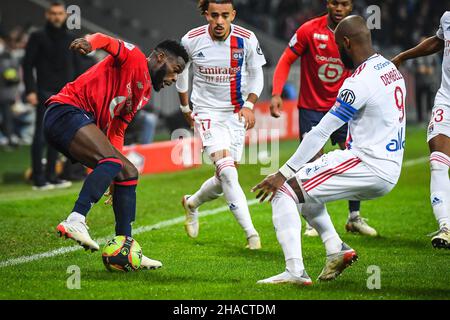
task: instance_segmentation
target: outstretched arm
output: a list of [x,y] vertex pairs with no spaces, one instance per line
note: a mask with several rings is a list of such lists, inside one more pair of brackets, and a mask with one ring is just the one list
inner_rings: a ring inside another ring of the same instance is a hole
[[86,40],[92,45],[92,50],[96,50],[100,49],[105,51],[114,56],[117,56],[119,52],[120,47],[120,43],[119,40],[103,34],[101,33],[94,33],[96,34],[86,36]]
[[419,44],[415,47],[401,53],[394,58],[392,62],[398,67],[404,62],[408,60],[420,57],[425,56],[431,55],[440,52],[444,47],[444,41],[437,36],[433,36],[426,39]]
[[277,118],[281,116],[280,112],[282,108],[282,100],[281,95],[286,82],[288,78],[291,67],[299,57],[289,46],[284,52],[279,61],[276,67],[273,78],[273,85],[271,106],[270,107],[272,116]]
[[280,187],[289,179],[294,176],[297,171],[317,154],[325,144],[333,132],[340,128],[346,122],[340,114],[336,115],[329,111],[321,121],[303,140],[295,153],[279,171],[274,174],[270,175],[252,189],[252,193],[258,191],[257,197],[262,202],[272,194],[269,201],[271,201]]
[[[257,197],[261,202],[271,195],[270,201],[274,198],[275,194],[284,183],[291,178],[308,162],[319,152],[331,135],[334,132],[355,117],[358,111],[365,107],[372,94],[370,88],[363,82],[355,78],[348,78],[344,83],[339,94],[335,105],[323,118],[315,128],[306,135],[295,153],[279,171],[267,177],[260,183],[251,190],[254,192],[259,191]],[[355,93],[355,98],[352,103],[348,103],[342,99],[342,93],[346,90],[350,90]]]
[[287,47],[279,61],[276,67],[275,72],[273,78],[273,87],[272,94],[273,96],[277,95],[281,96],[284,86],[288,78],[291,66],[291,65],[295,63],[299,56],[294,53],[291,48]]
[[121,45],[119,40],[106,35],[101,33],[94,33],[96,34],[89,35],[84,38],[80,38],[73,41],[70,47],[70,49],[77,51],[82,54],[86,55],[93,51],[100,49],[105,51],[111,55],[115,57],[119,54],[120,46]]
[[[280,170],[281,173],[288,179],[301,169],[300,168],[311,160],[322,149],[333,132],[334,132],[343,126],[349,119],[342,113],[336,114],[336,111],[332,111],[327,113],[317,126],[312,129],[304,138],[294,154]],[[346,106],[346,112],[354,114],[357,111],[349,106]]]

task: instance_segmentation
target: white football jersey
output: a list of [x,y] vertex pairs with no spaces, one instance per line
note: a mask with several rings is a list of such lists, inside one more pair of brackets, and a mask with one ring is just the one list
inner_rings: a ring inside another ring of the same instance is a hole
[[435,105],[443,105],[450,106],[450,11],[446,11],[441,18],[439,28],[436,35],[445,42],[445,46],[444,51],[442,69],[442,81],[441,86],[436,96]]
[[266,60],[254,33],[236,25],[231,26],[232,30],[228,38],[224,41],[213,40],[209,32],[209,24],[189,31],[183,38],[181,42],[188,52],[193,68],[193,88],[191,96],[191,100],[195,109],[210,109],[214,111],[232,111],[237,112],[243,105],[248,95],[247,88],[247,70],[251,68],[259,68],[266,64]]
[[330,112],[344,121],[349,122],[349,130],[347,144],[348,149],[365,163],[371,171],[388,182],[397,183],[401,170],[405,145],[406,123],[405,107],[406,95],[406,87],[403,77],[394,64],[377,53],[371,57],[357,68],[353,75],[346,80],[340,90],[336,104]]

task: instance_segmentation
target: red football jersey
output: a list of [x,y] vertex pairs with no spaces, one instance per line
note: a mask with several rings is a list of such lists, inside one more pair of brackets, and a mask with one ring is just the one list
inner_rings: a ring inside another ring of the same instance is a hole
[[301,57],[301,71],[299,105],[300,108],[308,109],[325,112],[329,111],[334,104],[339,91],[345,80],[351,75],[351,71],[345,68],[340,58],[338,47],[335,42],[334,32],[329,28],[327,19],[328,14],[320,17],[312,19],[301,26],[291,40],[289,46],[294,53]]
[[46,105],[57,103],[73,105],[93,114],[97,125],[108,137],[112,144],[118,149],[122,150],[125,130],[136,114],[138,110],[148,103],[151,93],[151,80],[146,57],[141,50],[133,45],[119,40],[114,40],[119,42],[119,50],[115,56],[110,55],[87,71],[73,82],[67,84],[58,94],[53,96],[47,101]]

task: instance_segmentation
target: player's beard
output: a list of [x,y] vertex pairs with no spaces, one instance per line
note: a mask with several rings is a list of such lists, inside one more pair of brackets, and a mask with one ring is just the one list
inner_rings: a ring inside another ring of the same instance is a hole
[[163,87],[164,79],[167,73],[167,65],[165,64],[158,69],[151,72],[150,73],[151,78],[154,90],[157,92],[159,92]]
[[346,68],[352,70],[355,68],[355,65],[353,61],[346,51],[345,48],[339,48],[340,56],[343,63]]

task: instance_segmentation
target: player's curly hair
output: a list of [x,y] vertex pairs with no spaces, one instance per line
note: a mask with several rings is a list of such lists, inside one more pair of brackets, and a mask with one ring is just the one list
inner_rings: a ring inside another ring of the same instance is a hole
[[204,15],[208,9],[210,3],[223,4],[227,4],[229,3],[233,5],[234,8],[234,4],[233,0],[199,0],[198,3],[198,9],[199,9],[201,14]]
[[181,43],[175,40],[166,40],[157,45],[158,46],[154,49],[157,51],[163,51],[173,55],[177,57],[182,57],[186,64],[187,63],[189,62],[189,56],[186,50],[181,44]]

